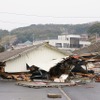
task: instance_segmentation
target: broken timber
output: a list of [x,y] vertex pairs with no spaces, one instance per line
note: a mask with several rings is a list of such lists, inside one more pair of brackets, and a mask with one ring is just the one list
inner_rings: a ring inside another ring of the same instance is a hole
[[27,87],[34,88],[41,88],[45,87],[43,88],[50,87],[57,87],[57,89],[60,85],[60,87],[69,86],[74,86],[76,84],[69,83],[65,83],[51,82],[31,82],[23,81],[19,81],[21,82],[17,82],[16,85]]
[[63,97],[59,94],[48,93],[47,96],[49,98],[61,98]]

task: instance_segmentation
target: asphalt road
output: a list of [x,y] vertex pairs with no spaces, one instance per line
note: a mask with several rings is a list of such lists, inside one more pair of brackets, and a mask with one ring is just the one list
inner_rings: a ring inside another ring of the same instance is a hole
[[0,80],[0,100],[53,100],[55,99],[53,98],[48,98],[47,95],[49,93],[54,93],[62,95],[62,98],[58,98],[54,100],[67,100],[68,100],[64,94],[63,93],[63,92],[72,99],[70,100],[100,100],[100,83],[94,83],[82,86],[75,86],[60,88],[64,91],[62,92],[60,89],[56,88],[45,88],[37,89],[25,87],[15,85],[16,82],[12,81],[2,80]]
[[70,98],[71,96],[71,100],[100,100],[100,83],[93,83],[89,84],[81,86],[70,87],[64,88],[63,89],[67,94]]

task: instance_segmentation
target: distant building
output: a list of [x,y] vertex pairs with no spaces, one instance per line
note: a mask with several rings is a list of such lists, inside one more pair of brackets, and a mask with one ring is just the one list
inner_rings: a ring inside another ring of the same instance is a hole
[[95,34],[91,35],[89,35],[89,41],[93,44],[97,42],[97,35]]
[[80,41],[80,48],[85,47],[91,45],[91,42],[87,41]]
[[66,34],[67,35],[63,34],[65,35],[58,35],[58,39],[48,40],[36,41],[32,43],[34,44],[43,43],[44,42],[48,42],[49,44],[54,46],[60,49],[67,50],[71,50],[72,51],[81,47],[83,47],[87,46],[91,44],[90,42],[85,40],[81,40],[81,36],[79,35],[74,35],[70,34],[72,35]]
[[80,41],[88,41],[88,34],[81,34]]
[[100,41],[100,36],[99,35],[95,33],[96,34],[93,34],[89,35],[89,41],[93,44]]

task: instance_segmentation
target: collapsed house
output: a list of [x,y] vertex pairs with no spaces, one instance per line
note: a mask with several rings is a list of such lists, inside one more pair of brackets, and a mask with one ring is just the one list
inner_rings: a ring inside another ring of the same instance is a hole
[[[78,50],[75,50],[73,53],[78,55],[82,57],[84,57],[82,58],[89,62],[95,65],[94,66],[94,67],[91,68],[96,68],[98,66],[99,69],[100,65],[100,62],[99,64],[100,60],[100,42],[97,42],[87,47],[82,48]],[[99,65],[97,65],[97,64],[98,64]]]
[[[63,52],[55,47],[50,45],[47,43],[43,43],[41,44],[35,45],[28,47],[14,50],[8,51],[1,53],[0,54],[0,75],[6,78],[12,78],[11,74],[12,75],[13,73],[13,77],[16,78],[17,76],[18,75],[14,76],[16,74],[20,75],[18,74],[21,73],[25,73],[30,72],[30,69],[27,69],[27,64],[30,68],[30,66],[34,66],[33,67],[33,70],[32,67],[31,68],[33,71],[34,69],[34,68],[38,67],[38,69],[43,69],[41,70],[49,71],[50,68],[55,65],[59,62],[63,60],[62,59],[68,56],[70,54],[68,54],[64,52]],[[35,66],[37,67],[34,67]],[[22,75],[23,77],[23,74]]]
[[90,46],[82,48],[78,50],[76,50],[72,53],[80,55],[82,57],[87,61],[90,63],[88,64],[90,68],[90,69],[94,70],[95,73],[97,78],[96,80],[100,82],[100,41],[98,42],[97,42],[93,44],[90,45]]
[[[50,72],[50,76],[52,80],[53,77],[53,81],[55,78],[62,78],[60,77],[64,74],[71,76],[69,75],[73,75],[74,76],[76,74],[85,76],[92,77],[92,78],[96,76],[97,75],[86,75],[89,74],[100,73],[100,42],[98,42],[96,43],[91,45],[80,49],[78,50],[76,50],[72,53],[76,56],[72,56],[65,59],[59,63],[55,66],[51,68],[49,72]],[[100,78],[98,78],[99,80],[100,82]],[[59,81],[58,79],[57,81]]]
[[[94,74],[94,72],[91,68],[95,67],[94,66],[92,62],[100,60],[99,57],[99,53],[96,52],[94,53],[98,55],[93,55],[95,54],[91,52],[91,53],[92,54],[87,56],[88,53],[87,52],[83,53],[79,50],[80,51],[74,51],[74,54],[76,55],[73,56],[66,52],[64,52],[60,50],[55,47],[52,46],[47,43],[44,43],[28,47],[15,50],[3,52],[4,53],[0,53],[0,76],[7,78],[13,78],[17,80],[18,80],[21,78],[24,80],[32,80],[36,78],[49,79],[53,80],[54,81],[59,78],[60,80],[60,82],[65,82],[65,80],[72,76],[74,77],[76,74],[80,75],[87,76],[91,77],[93,75],[88,75],[89,73]],[[84,52],[84,50],[86,51],[88,49],[83,49]],[[97,48],[97,45],[96,46]]]
[[[76,77],[74,76],[78,74],[79,75],[90,76],[87,74],[94,74],[94,71],[93,70],[89,70],[88,67],[89,62],[85,61],[83,58],[76,56],[78,57],[74,56],[70,56],[60,62],[58,64],[51,68],[50,69],[49,71],[50,79],[53,80],[57,79],[58,82],[65,82],[67,78],[71,76]],[[65,76],[65,80],[64,78]],[[92,75],[91,76],[92,78]]]

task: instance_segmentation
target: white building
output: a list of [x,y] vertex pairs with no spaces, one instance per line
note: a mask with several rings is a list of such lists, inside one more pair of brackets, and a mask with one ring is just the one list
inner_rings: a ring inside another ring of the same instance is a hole
[[58,39],[48,40],[36,41],[32,43],[34,44],[43,43],[44,42],[48,42],[49,44],[54,46],[60,49],[67,50],[72,50],[72,51],[78,48],[88,46],[91,44],[89,41],[85,41],[81,40],[83,41],[79,40],[81,39],[81,36],[79,35],[60,35],[59,34]]
[[91,45],[91,42],[87,41],[81,41],[79,42],[80,46],[81,47],[85,47]]

